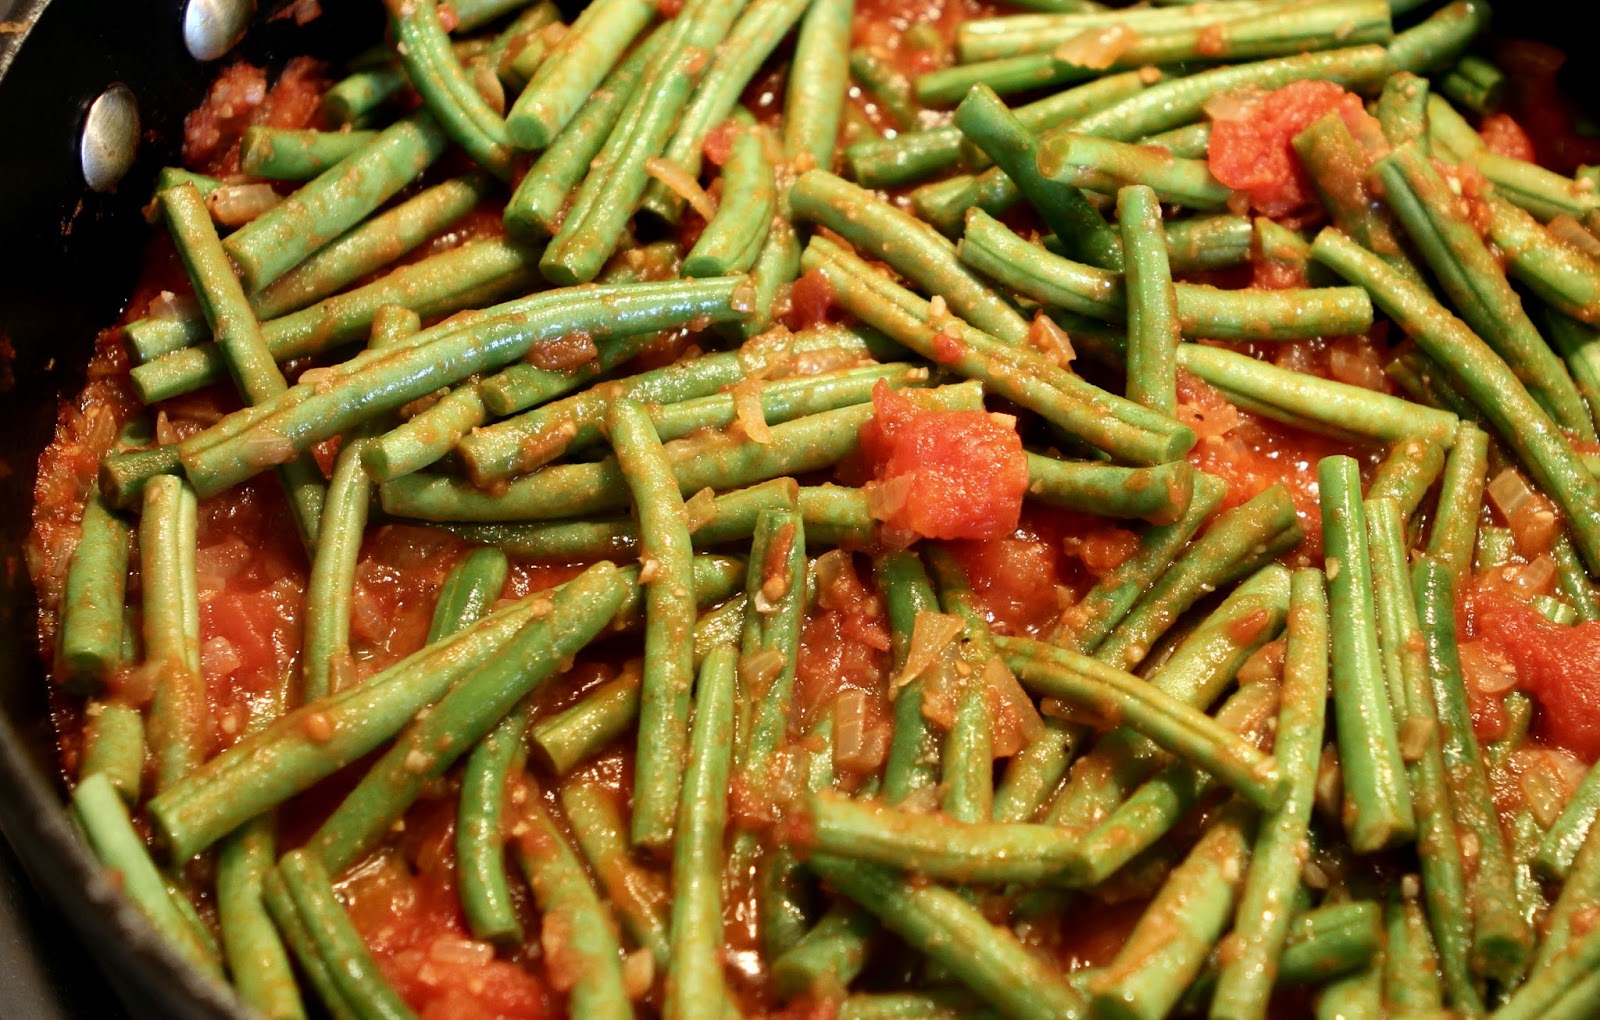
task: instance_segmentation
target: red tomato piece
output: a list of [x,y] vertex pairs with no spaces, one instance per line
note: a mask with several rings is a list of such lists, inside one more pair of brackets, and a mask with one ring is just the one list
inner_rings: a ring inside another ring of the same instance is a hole
[[1514,667],[1519,685],[1534,698],[1540,710],[1535,720],[1537,734],[1591,763],[1600,757],[1600,674],[1594,666],[1600,659],[1600,623],[1592,622],[1569,627],[1555,625],[1524,603],[1504,593],[1480,588],[1469,598],[1469,623],[1473,632]]
[[874,472],[874,515],[893,527],[926,538],[957,539],[1006,538],[1016,529],[1028,480],[1027,463],[1013,418],[982,411],[932,411],[921,408],[880,381],[873,393],[876,414],[861,430],[861,451]]
[[1247,195],[1252,206],[1267,216],[1277,217],[1286,215],[1310,203],[1314,196],[1309,179],[1290,143],[1293,137],[1324,114],[1336,110],[1349,124],[1368,117],[1359,97],[1328,81],[1299,81],[1269,93],[1235,96],[1210,108],[1214,124],[1208,154],[1211,170],[1220,182]]
[[1503,156],[1532,162],[1536,157],[1533,142],[1514,118],[1505,113],[1496,113],[1485,118],[1479,127],[1479,134],[1490,151]]

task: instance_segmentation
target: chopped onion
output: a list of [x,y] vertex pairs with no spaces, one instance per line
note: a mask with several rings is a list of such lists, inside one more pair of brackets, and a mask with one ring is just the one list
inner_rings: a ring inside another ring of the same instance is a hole
[[1532,489],[1516,470],[1508,467],[1501,471],[1486,487],[1486,492],[1493,504],[1507,522],[1513,520],[1515,516],[1534,496]]
[[1459,644],[1459,659],[1464,682],[1473,690],[1485,695],[1497,695],[1513,689],[1517,684],[1517,675],[1509,663],[1489,652],[1480,640],[1470,640]]
[[1434,720],[1418,716],[1408,716],[1401,725],[1398,736],[1403,760],[1409,763],[1421,760],[1434,736],[1436,725]]
[[772,440],[771,432],[765,417],[765,411],[762,402],[762,381],[758,378],[748,375],[732,388],[732,392],[737,423],[747,438],[760,445],[770,444]]
[[456,963],[477,966],[482,966],[494,958],[494,947],[487,942],[444,936],[433,939],[428,948],[428,955],[430,959],[442,964]]
[[1052,319],[1041,311],[1036,314],[1030,326],[1028,337],[1029,343],[1061,368],[1068,368],[1075,359],[1076,355],[1068,333]]
[[200,311],[197,299],[191,294],[180,295],[168,290],[163,290],[150,302],[145,313],[147,317],[162,319],[187,319],[199,316]]
[[1558,569],[1552,557],[1548,555],[1540,555],[1524,566],[1517,569],[1516,586],[1530,594],[1547,594],[1552,591],[1557,577]]
[[223,185],[204,199],[213,220],[220,225],[228,227],[237,227],[249,222],[278,205],[282,199],[270,184],[262,183]]
[[1138,34],[1126,25],[1118,23],[1101,28],[1086,29],[1063,42],[1051,53],[1055,60],[1085,68],[1101,70],[1109,67],[1139,39]]
[[891,681],[891,693],[897,693],[902,687],[924,675],[936,665],[947,650],[951,649],[964,628],[962,620],[954,615],[930,611],[921,611],[916,614],[910,643],[902,669]]
[[713,489],[705,487],[686,500],[684,505],[688,528],[691,534],[715,520],[717,516]]
[[1373,349],[1365,343],[1348,343],[1340,342],[1333,345],[1330,351],[1330,373],[1336,381],[1383,393],[1386,388],[1386,375]]
[[886,727],[876,719],[867,692],[851,688],[840,693],[834,702],[834,765],[840,770],[859,773],[873,771],[880,767],[887,753],[889,735]]
[[647,173],[685,201],[704,219],[709,222],[715,215],[718,206],[692,174],[679,164],[661,157],[650,157],[645,162],[645,169]]
[[1007,757],[1020,751],[1024,745],[1040,738],[1044,732],[1043,720],[1031,699],[1022,688],[1013,674],[997,656],[987,660],[983,673],[983,680],[991,697],[992,753],[998,757]]
[[475,61],[471,66],[471,83],[474,90],[497,115],[504,116],[506,109],[506,95],[504,85],[488,61]]
[[208,681],[230,676],[243,664],[234,643],[225,638],[218,636],[206,641],[201,648],[201,662],[202,672]]

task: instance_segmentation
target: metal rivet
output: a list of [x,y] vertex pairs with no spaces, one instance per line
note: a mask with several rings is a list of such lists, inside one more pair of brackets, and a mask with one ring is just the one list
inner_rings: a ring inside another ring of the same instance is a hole
[[183,25],[184,41],[189,52],[196,60],[209,61],[225,55],[243,37],[254,12],[254,0],[189,0],[184,12]]
[[80,145],[80,157],[84,181],[91,190],[105,192],[113,189],[133,165],[140,138],[140,120],[137,99],[126,85],[116,84],[111,86],[92,103],[85,117]]

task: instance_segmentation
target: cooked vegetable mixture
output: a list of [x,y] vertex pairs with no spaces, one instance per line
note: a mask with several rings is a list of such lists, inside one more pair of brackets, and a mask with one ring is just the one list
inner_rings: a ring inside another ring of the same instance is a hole
[[388,38],[340,68],[302,57],[271,73],[240,63],[222,70],[153,195],[145,274],[121,325],[106,331],[40,465],[31,553],[63,767],[83,837],[176,952],[268,1018],[916,1018],[1600,1016],[1600,521],[1600,165],[1600,149],[1557,84],[1559,51],[1490,37],[1484,0],[1220,0],[1112,8],[1081,0],[596,0],[569,22],[551,2],[387,0]]

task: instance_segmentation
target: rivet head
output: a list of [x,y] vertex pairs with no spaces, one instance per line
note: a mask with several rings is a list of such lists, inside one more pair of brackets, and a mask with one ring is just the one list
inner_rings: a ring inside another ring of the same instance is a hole
[[183,34],[186,47],[195,60],[208,61],[221,57],[236,45],[245,33],[255,9],[254,0],[189,0],[183,16]]
[[140,138],[140,119],[137,100],[127,85],[115,84],[108,88],[91,104],[85,117],[80,142],[80,159],[84,181],[91,190],[102,192],[113,190],[133,165]]

